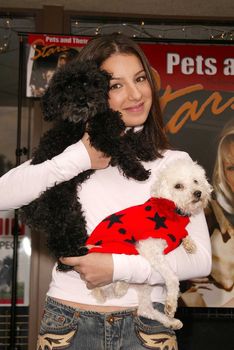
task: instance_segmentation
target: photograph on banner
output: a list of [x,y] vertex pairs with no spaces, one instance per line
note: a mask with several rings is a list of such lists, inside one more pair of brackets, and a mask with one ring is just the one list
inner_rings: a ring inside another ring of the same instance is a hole
[[28,36],[29,54],[27,62],[27,74],[26,93],[26,97],[41,97],[44,93],[56,69],[76,58],[84,45],[86,45],[88,38],[84,37],[66,36],[39,34],[30,34]]
[[[11,305],[12,276],[13,262],[13,234],[12,234],[14,226],[14,210],[10,211],[0,211],[0,306],[7,306]],[[29,295],[30,273],[31,244],[30,231],[28,227],[21,223],[19,224],[18,251],[17,285],[17,306],[29,306]]]
[[214,195],[205,212],[210,233],[212,249],[212,270],[210,276],[181,283],[181,292],[180,305],[191,307],[234,307],[234,167],[234,45],[221,44],[161,43],[142,43],[141,45],[154,70],[156,80],[159,88],[160,100],[165,120],[166,128],[172,146],[178,149],[187,151],[193,159],[197,161],[206,169],[207,175],[214,188]]

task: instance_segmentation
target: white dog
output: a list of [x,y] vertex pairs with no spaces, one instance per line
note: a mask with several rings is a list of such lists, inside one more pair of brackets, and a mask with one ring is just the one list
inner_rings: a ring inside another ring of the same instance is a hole
[[[123,237],[124,230],[120,233],[119,225],[117,227],[118,231],[110,233],[103,228],[111,218],[120,216],[125,218],[129,217],[130,225],[126,231],[130,232],[131,238],[135,249],[150,262],[151,266],[164,277],[167,294],[165,305],[165,314],[154,309],[151,300],[151,294],[153,286],[146,284],[133,284],[137,291],[139,300],[138,315],[157,320],[167,327],[178,329],[182,327],[182,322],[174,317],[177,306],[177,301],[179,293],[179,279],[171,269],[165,258],[165,253],[174,249],[182,242],[183,246],[188,253],[193,253],[196,248],[194,243],[188,235],[186,227],[189,222],[189,217],[197,213],[207,205],[212,189],[206,178],[205,171],[201,166],[189,159],[186,160],[182,159],[171,163],[165,167],[161,169],[151,189],[152,198],[141,206],[132,207],[114,214],[102,221],[94,231],[88,240],[86,244],[95,245],[101,245],[95,250],[101,252],[105,247],[105,239],[107,243],[107,249],[102,252],[118,252],[110,248],[112,238],[113,249],[116,246],[125,248],[124,244],[128,243],[128,250],[130,240],[125,238],[123,243],[119,241],[119,236]],[[129,286],[126,282],[117,282],[106,287],[96,288],[92,292],[99,301],[103,301],[109,297],[120,297],[125,294]],[[152,226],[152,222],[156,216],[160,218],[159,222],[153,223],[155,225],[154,230],[150,231],[148,221]],[[152,209],[155,204],[154,217],[150,217],[146,211]],[[137,225],[132,219],[133,215],[137,220]],[[144,235],[144,229],[148,232]],[[143,223],[141,228],[140,220]],[[135,233],[134,230],[140,231]],[[123,253],[127,253],[124,249]]]

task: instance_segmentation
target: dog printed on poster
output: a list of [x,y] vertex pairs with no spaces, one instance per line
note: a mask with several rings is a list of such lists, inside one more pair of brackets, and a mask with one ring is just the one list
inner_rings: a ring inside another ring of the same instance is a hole
[[[174,317],[177,307],[177,302],[179,294],[179,282],[178,278],[167,262],[165,254],[179,246],[181,242],[185,250],[189,253],[194,253],[196,250],[196,246],[186,230],[190,217],[197,214],[207,206],[212,190],[212,188],[208,182],[203,168],[195,162],[190,159],[182,159],[172,162],[162,169],[159,173],[151,188],[151,199],[142,205],[131,207],[111,215],[103,220],[94,230],[87,241],[87,245],[90,247],[90,252],[120,253],[129,254],[140,254],[148,260],[153,268],[163,276],[167,292],[164,314],[154,309],[151,300],[151,294],[153,286],[146,284],[131,284],[137,291],[139,300],[138,311],[138,315],[157,320],[167,327],[179,330],[182,326],[182,322]],[[104,302],[107,298],[120,297],[126,293],[130,285],[124,282],[117,282],[105,287],[96,288],[91,292],[99,302]],[[113,216],[121,218],[110,231],[110,219],[113,223]],[[155,226],[154,218],[157,221]]]

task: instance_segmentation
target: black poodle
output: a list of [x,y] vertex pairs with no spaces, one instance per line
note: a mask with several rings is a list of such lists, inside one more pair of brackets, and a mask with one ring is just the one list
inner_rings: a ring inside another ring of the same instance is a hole
[[[58,70],[54,75],[47,90],[42,98],[42,109],[45,120],[55,122],[54,126],[43,136],[38,147],[34,153],[31,164],[38,164],[59,154],[67,147],[81,139],[86,130],[89,135],[91,144],[98,150],[111,157],[111,165],[117,165],[126,177],[131,177],[140,181],[146,180],[149,176],[150,172],[144,169],[139,160],[148,160],[144,148],[132,131],[125,133],[125,125],[121,118],[120,113],[111,110],[108,105],[108,96],[110,76],[107,72],[99,70],[94,62],[73,62],[67,64]],[[48,248],[56,258],[67,256],[79,256],[87,253],[87,249],[83,247],[87,238],[85,218],[80,204],[77,198],[77,186],[89,178],[94,170],[89,170],[81,173],[72,179],[48,189],[38,198],[21,208],[21,219],[34,230],[46,233]],[[65,271],[71,268],[58,262],[58,269]]]

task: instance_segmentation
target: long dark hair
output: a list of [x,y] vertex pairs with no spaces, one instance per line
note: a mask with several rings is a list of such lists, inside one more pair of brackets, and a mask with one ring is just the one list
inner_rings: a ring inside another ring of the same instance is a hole
[[[138,147],[142,146],[150,150],[151,156],[147,157],[139,157],[145,160],[154,159],[161,156],[160,150],[161,151],[169,148],[169,143],[165,134],[163,122],[163,119],[159,102],[158,91],[151,67],[144,53],[135,41],[122,34],[116,33],[111,33],[113,34],[104,35],[93,38],[88,43],[80,52],[77,58],[78,63],[79,62],[90,60],[94,60],[97,64],[100,67],[107,58],[116,53],[133,54],[139,58],[144,68],[152,93],[152,105],[147,119],[144,125],[143,130],[139,132],[136,143]],[[147,146],[141,143],[147,143]]]

